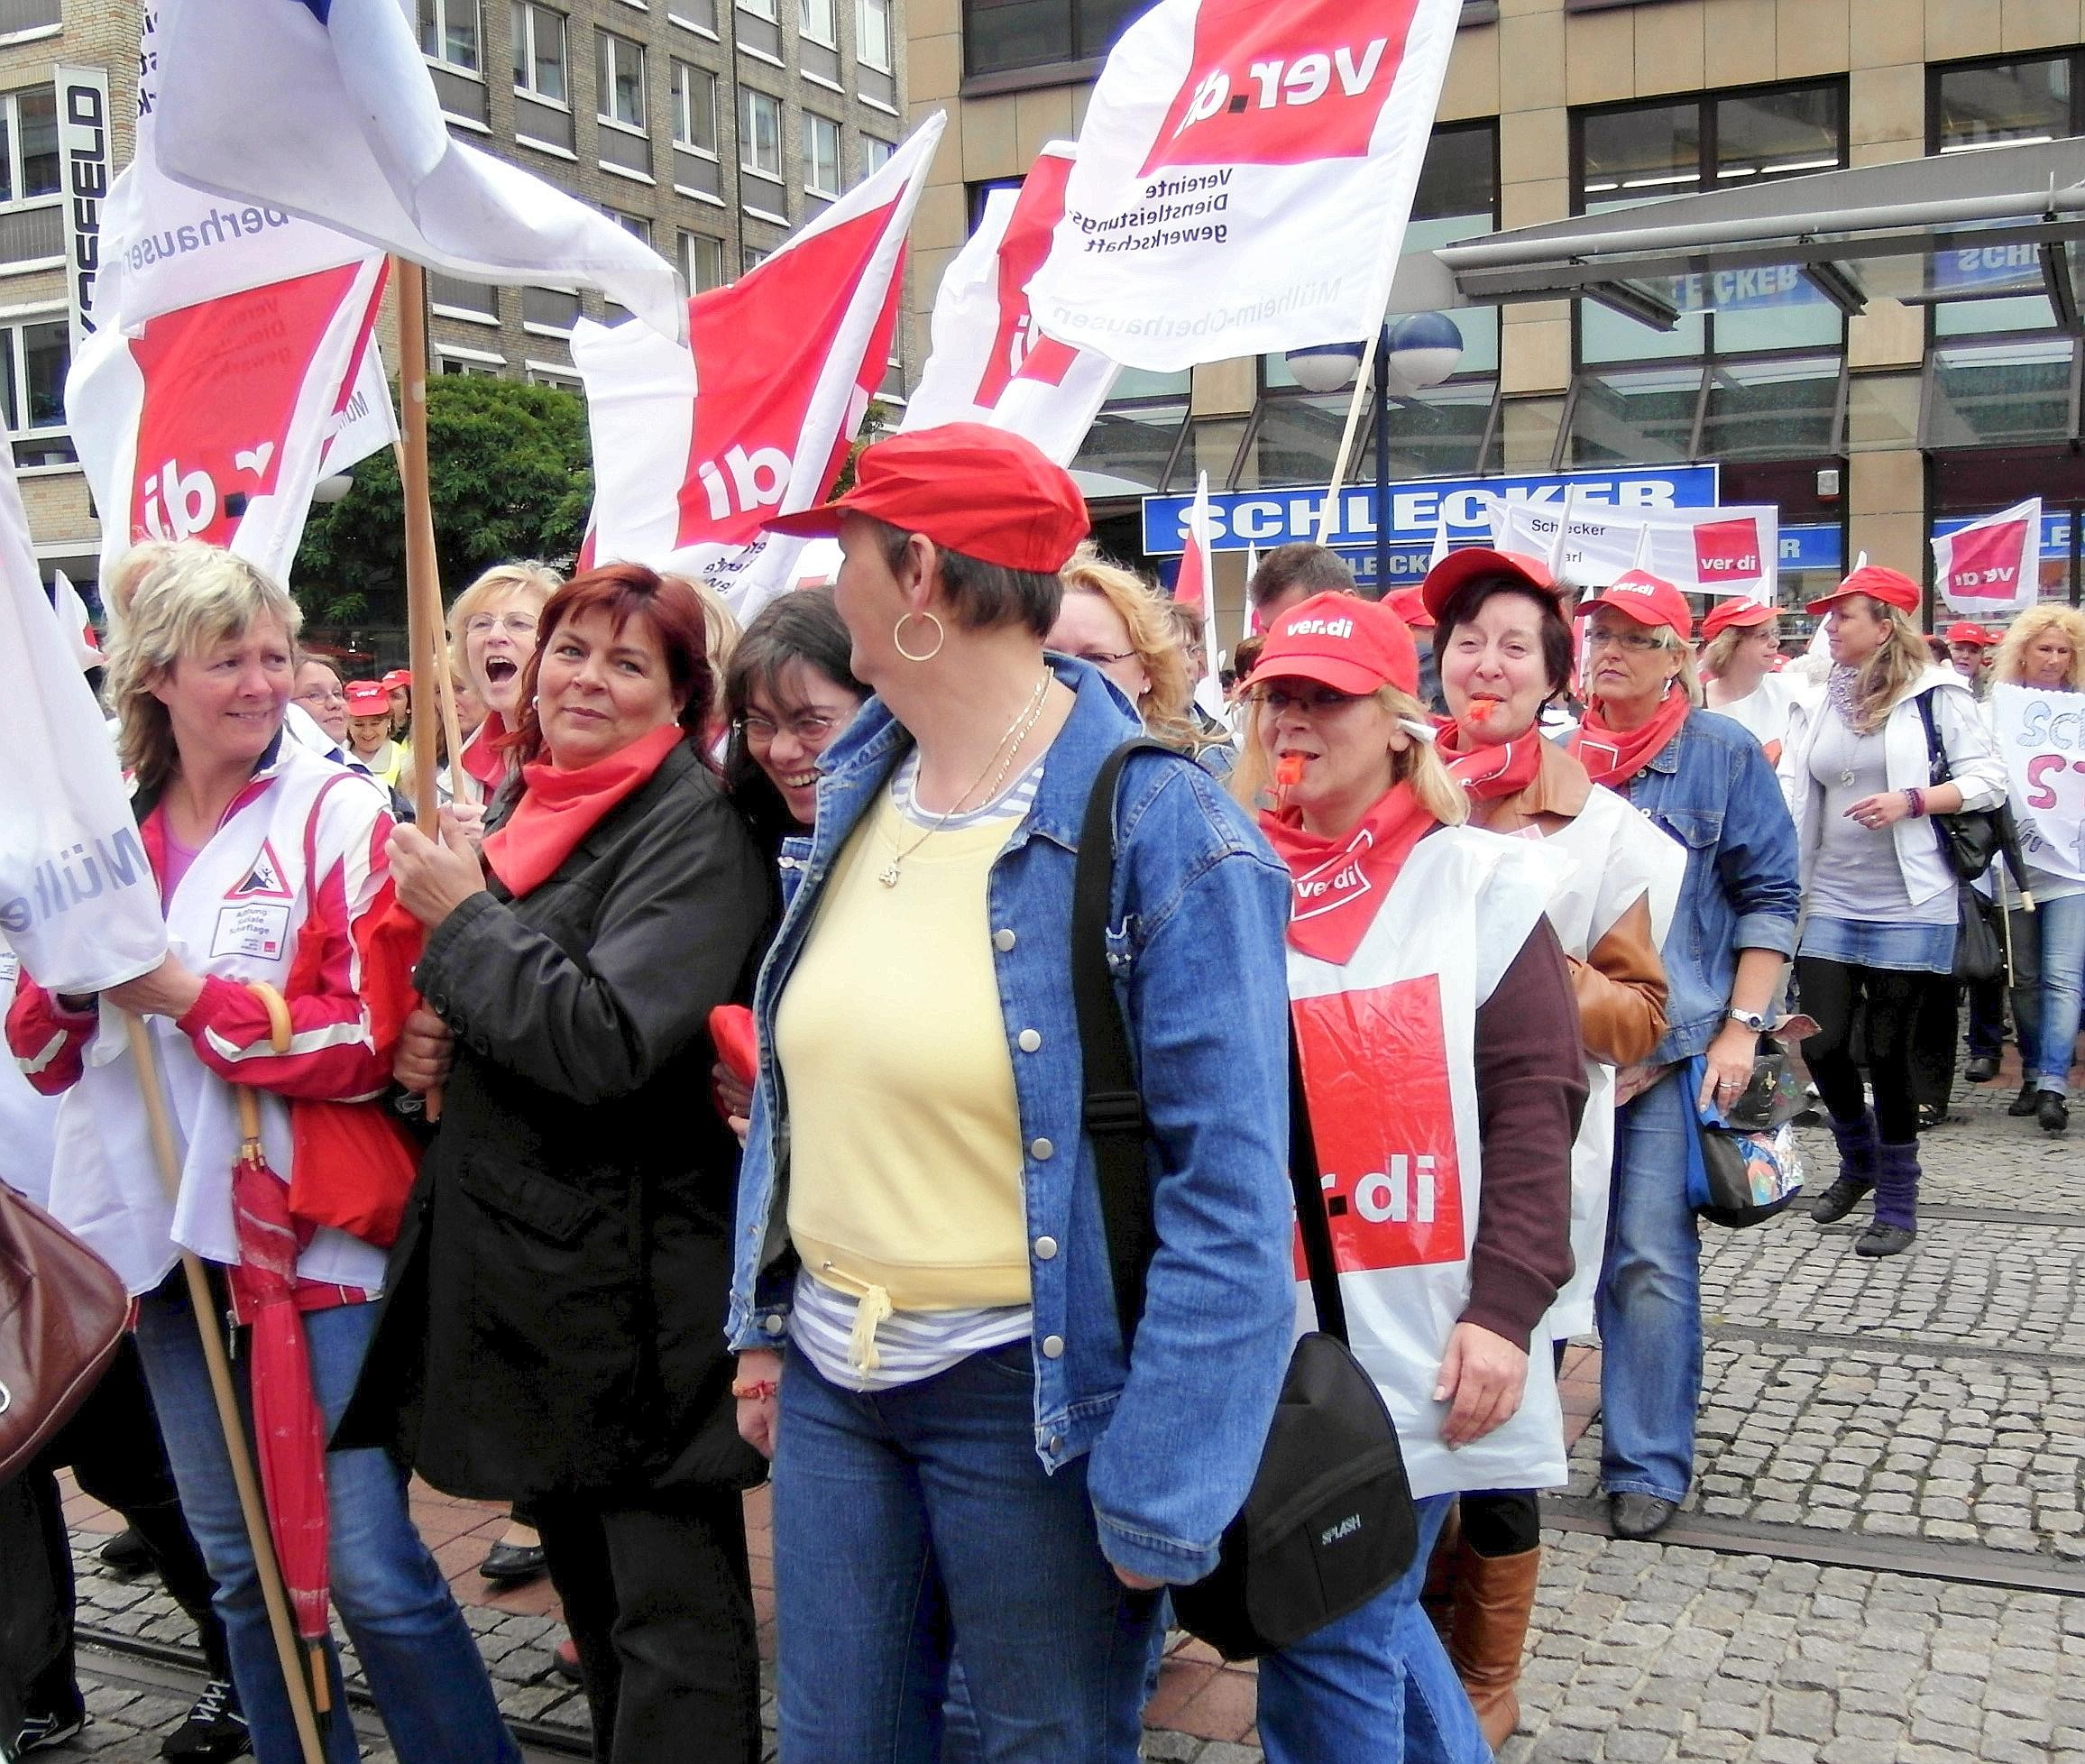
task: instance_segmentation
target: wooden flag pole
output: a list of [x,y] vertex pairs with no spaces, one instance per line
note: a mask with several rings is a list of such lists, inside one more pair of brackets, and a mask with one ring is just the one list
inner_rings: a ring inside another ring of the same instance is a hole
[[[191,1251],[182,1248],[180,1259],[239,1503],[305,1764],[326,1764],[317,1725],[317,1711],[330,1701],[320,1655],[311,1660],[316,1681],[308,1678],[238,1403],[222,1327],[202,1261]],[[170,1201],[178,1199],[181,1175],[165,1103],[151,1032],[140,1017],[127,1011],[122,1014],[156,1162]]]

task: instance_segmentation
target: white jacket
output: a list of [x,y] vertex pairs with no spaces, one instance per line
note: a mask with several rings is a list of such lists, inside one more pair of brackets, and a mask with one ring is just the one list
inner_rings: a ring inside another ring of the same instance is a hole
[[[2005,800],[2007,787],[2003,764],[1970,688],[1952,668],[1930,666],[1890,712],[1883,726],[1887,784],[1890,790],[1928,787],[1933,776],[1924,725],[1915,699],[1931,692],[1937,729],[1964,809],[1992,809]],[[1826,720],[1834,715],[1827,695],[1813,704],[1796,704],[1779,766],[1779,779],[1796,829],[1803,891],[1807,897],[1823,831],[1823,788],[1811,776],[1811,755]],[[1958,879],[1943,859],[1932,819],[1906,816],[1891,828],[1899,870],[1911,905],[1917,907],[1954,888]]]

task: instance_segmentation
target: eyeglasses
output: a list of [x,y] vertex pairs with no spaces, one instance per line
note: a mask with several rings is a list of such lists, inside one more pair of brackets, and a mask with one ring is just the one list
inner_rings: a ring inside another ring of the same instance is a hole
[[1603,645],[1621,648],[1629,651],[1641,653],[1667,647],[1663,639],[1656,633],[1643,630],[1598,627],[1588,629],[1584,635],[1584,645],[1588,650]]
[[1361,701],[1358,695],[1346,694],[1327,687],[1315,688],[1306,693],[1295,694],[1278,687],[1263,687],[1247,694],[1251,703],[1278,716],[1293,710],[1313,716],[1334,715]]
[[749,748],[764,749],[769,746],[785,727],[802,746],[816,751],[831,740],[840,724],[840,720],[820,712],[807,712],[790,718],[781,724],[763,716],[749,713],[738,719],[734,725]]
[[345,704],[346,697],[344,690],[337,684],[330,687],[316,686],[297,694],[296,697],[299,703],[322,705],[336,703]]
[[510,612],[504,614],[482,613],[473,616],[464,626],[465,636],[476,636],[489,634],[496,629],[502,629],[510,635],[521,639],[532,638],[537,630],[538,618],[532,613]]
[[1135,651],[1110,652],[1095,649],[1082,649],[1070,652],[1073,657],[1091,665],[1102,667],[1125,662],[1134,658]]

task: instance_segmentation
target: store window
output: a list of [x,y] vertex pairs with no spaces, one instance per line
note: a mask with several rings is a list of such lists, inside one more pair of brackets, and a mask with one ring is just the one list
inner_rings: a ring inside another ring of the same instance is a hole
[[966,72],[973,77],[1103,58],[1128,21],[1145,9],[1144,0],[964,0],[961,8]]

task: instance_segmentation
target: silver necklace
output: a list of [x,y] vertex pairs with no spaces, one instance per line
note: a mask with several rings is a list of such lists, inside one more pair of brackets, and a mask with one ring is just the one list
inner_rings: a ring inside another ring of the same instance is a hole
[[[892,857],[877,876],[885,887],[895,887],[899,881],[901,863],[944,828],[984,785],[988,773],[993,779],[984,796],[987,802],[996,797],[1013,763],[1040,716],[1052,675],[1045,668],[1032,695],[1008,728],[973,784],[908,845],[894,849]],[[998,762],[997,773],[992,774],[995,761]]]

